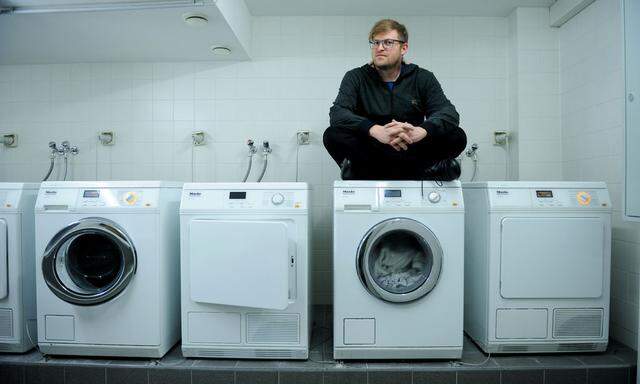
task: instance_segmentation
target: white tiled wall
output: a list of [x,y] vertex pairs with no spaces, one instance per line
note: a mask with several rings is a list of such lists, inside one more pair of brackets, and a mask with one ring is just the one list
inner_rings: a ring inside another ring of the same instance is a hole
[[568,180],[595,180],[606,181],[610,191],[614,207],[613,218],[613,248],[611,328],[613,337],[637,349],[638,309],[638,292],[640,248],[640,226],[636,223],[623,222],[621,209],[623,173],[624,101],[623,49],[620,0],[598,0],[561,27],[559,32],[563,167],[564,178]]
[[[67,140],[80,148],[80,154],[72,160],[71,179],[170,179],[186,181],[240,181],[247,162],[245,140],[250,137],[258,143],[268,139],[273,149],[264,181],[295,181],[297,157],[299,180],[310,182],[312,189],[314,297],[316,303],[331,303],[331,186],[339,171],[325,152],[321,142],[322,134],[328,123],[328,112],[345,71],[369,61],[367,34],[377,17],[257,17],[253,24],[253,61],[236,63],[115,63],[0,66],[0,133],[13,132],[19,134],[19,147],[10,149],[0,148],[0,181],[39,181],[48,166],[48,142]],[[504,151],[490,144],[490,131],[507,128],[507,24],[505,18],[437,17],[402,17],[410,32],[409,60],[434,71],[446,93],[457,107],[470,142],[480,143],[478,179],[501,179],[504,174]],[[116,145],[107,147],[97,144],[97,131],[115,130]],[[296,149],[295,134],[297,130],[311,130],[312,145]],[[197,130],[206,131],[207,146],[192,147],[190,133]],[[257,177],[262,161],[257,157],[250,181]],[[463,178],[469,178],[471,161],[465,159]]]
[[549,28],[549,8],[517,8],[509,18],[510,34],[510,64],[509,68],[510,96],[510,125],[514,133],[514,147],[512,151],[513,166],[510,171],[510,179],[529,180],[562,180],[562,171],[559,84],[558,49],[557,28]]

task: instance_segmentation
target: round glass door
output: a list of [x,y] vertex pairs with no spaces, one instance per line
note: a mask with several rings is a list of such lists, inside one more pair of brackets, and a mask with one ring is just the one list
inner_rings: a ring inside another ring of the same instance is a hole
[[393,302],[407,302],[421,298],[434,288],[439,278],[442,261],[442,249],[435,235],[424,225],[414,220],[405,218],[395,218],[379,223],[367,232],[358,249],[357,267],[360,280],[368,291],[375,296],[383,300]]
[[48,286],[59,298],[73,304],[82,305],[96,305],[107,301],[118,295],[128,284],[135,273],[136,267],[136,251],[131,241],[122,228],[112,221],[102,218],[86,218],[74,223],[57,233],[46,248],[42,263],[43,277]]

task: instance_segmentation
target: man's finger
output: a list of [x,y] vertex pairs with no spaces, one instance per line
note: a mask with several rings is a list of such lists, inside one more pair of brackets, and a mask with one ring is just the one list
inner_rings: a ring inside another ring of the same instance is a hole
[[399,136],[397,136],[391,141],[396,145],[400,145],[401,143],[406,144],[410,144],[413,142],[409,141],[408,141],[403,138]]
[[398,147],[404,150],[408,150],[408,146],[406,142],[402,139],[398,137],[391,141],[390,144],[395,147]]
[[413,140],[404,132],[402,132],[398,134],[398,138],[400,138],[406,142],[408,144],[412,144],[413,142]]
[[387,134],[391,136],[397,136],[399,133],[404,132],[404,129],[401,127],[391,127],[386,129]]

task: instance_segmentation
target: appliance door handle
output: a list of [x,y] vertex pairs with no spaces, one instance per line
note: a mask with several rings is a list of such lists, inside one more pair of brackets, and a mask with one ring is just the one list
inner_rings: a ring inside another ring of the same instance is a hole
[[294,302],[297,297],[297,266],[298,262],[297,257],[297,243],[291,240],[289,242],[289,261],[288,259],[289,267],[289,301]]

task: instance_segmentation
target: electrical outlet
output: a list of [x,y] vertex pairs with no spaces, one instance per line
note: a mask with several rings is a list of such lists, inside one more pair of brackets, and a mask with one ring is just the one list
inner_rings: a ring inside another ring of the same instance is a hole
[[509,132],[507,131],[502,130],[498,130],[493,132],[493,144],[497,146],[503,146],[507,144],[509,137]]
[[203,131],[194,131],[196,132],[192,132],[192,144],[195,146],[201,146],[206,144],[206,139],[205,132]]
[[298,131],[297,134],[297,144],[300,145],[309,145],[310,143],[310,132],[308,131]]
[[98,139],[101,144],[106,146],[110,146],[115,144],[115,133],[112,131],[103,131],[99,133],[98,138]]
[[12,133],[10,134],[6,134],[2,135],[2,143],[7,147],[17,147],[17,135]]

